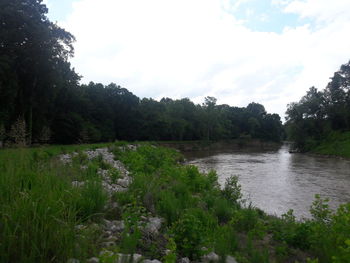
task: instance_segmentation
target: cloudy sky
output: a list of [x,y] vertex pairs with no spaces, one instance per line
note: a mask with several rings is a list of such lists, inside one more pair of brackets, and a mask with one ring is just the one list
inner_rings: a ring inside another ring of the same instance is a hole
[[350,0],[155,0],[46,0],[49,10],[49,17],[74,35],[77,40],[75,44],[75,56],[71,61],[77,72],[83,76],[82,83],[92,81],[107,84],[113,82],[126,88],[139,97],[151,97],[157,99],[164,97],[179,98],[187,97],[200,104],[205,96],[215,96],[220,104],[228,104],[234,106],[244,106],[253,101],[263,104],[268,112],[275,112],[283,116],[288,103],[299,100],[311,85],[323,90],[335,71],[350,59]]

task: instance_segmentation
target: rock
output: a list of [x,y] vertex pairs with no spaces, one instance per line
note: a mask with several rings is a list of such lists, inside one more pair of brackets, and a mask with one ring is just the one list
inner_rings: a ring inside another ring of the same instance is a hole
[[99,263],[100,261],[98,258],[94,257],[93,257],[89,259],[85,262],[90,263]]
[[67,260],[67,263],[80,263],[80,261],[79,260],[74,258],[71,258]]
[[183,257],[185,258],[181,258],[178,262],[179,263],[190,263],[190,261],[188,257]]
[[163,263],[160,261],[155,259],[153,260],[145,259],[147,260],[143,260],[142,263]]
[[69,154],[61,154],[59,157],[60,161],[65,164],[70,164],[72,161],[72,156]]
[[80,224],[78,225],[76,225],[75,227],[76,231],[77,229],[78,231],[86,228],[84,225]]
[[109,220],[105,219],[103,219],[103,224],[106,230],[111,230],[109,229],[113,226],[113,222]]
[[115,230],[120,232],[124,230],[125,228],[125,224],[123,220],[119,220],[121,221],[113,221],[114,224],[116,228],[117,229]]
[[112,232],[110,231],[105,231],[102,235],[103,238],[106,238],[112,235]]
[[111,251],[107,250],[103,250],[98,254],[101,256],[105,256],[110,257],[114,255],[115,254]]
[[237,263],[236,259],[233,257],[229,255],[226,257],[226,261],[224,262],[229,263]]
[[113,236],[109,236],[104,240],[107,242],[113,242],[117,241],[117,237]]
[[126,263],[124,262],[136,263],[140,262],[141,258],[142,260],[142,255],[138,254],[125,254],[117,253],[118,257],[116,261],[113,262],[118,263]]
[[102,245],[102,247],[108,248],[113,247],[117,246],[116,245],[116,243],[112,241],[106,241],[108,242],[103,242]]
[[128,187],[130,183],[128,179],[118,179],[117,181],[117,185],[119,185],[126,188],[127,187]]
[[117,229],[116,225],[113,224],[110,228],[110,231],[114,233],[117,232]]
[[208,263],[211,262],[218,262],[219,260],[219,256],[214,252],[212,252],[202,257],[202,262]]
[[142,255],[138,254],[133,254],[133,262],[137,263],[138,262],[142,259]]
[[84,182],[74,181],[72,183],[73,188],[74,187],[80,187],[85,185],[85,182],[83,181]]
[[162,219],[157,217],[150,217],[152,218],[148,218],[148,222],[145,227],[145,232],[156,234],[160,230],[162,222]]

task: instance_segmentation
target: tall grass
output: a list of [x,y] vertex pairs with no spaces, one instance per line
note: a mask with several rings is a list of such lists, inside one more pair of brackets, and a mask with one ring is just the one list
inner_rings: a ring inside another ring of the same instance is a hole
[[87,236],[84,241],[77,233],[75,226],[94,214],[101,212],[105,201],[101,185],[90,184],[80,189],[71,185],[72,178],[81,176],[79,170],[72,167],[64,166],[53,157],[63,151],[67,152],[77,148],[77,146],[65,147],[56,146],[47,148],[29,149],[8,149],[0,151],[0,262],[65,262],[69,257],[82,258],[87,256],[92,247],[86,242]]

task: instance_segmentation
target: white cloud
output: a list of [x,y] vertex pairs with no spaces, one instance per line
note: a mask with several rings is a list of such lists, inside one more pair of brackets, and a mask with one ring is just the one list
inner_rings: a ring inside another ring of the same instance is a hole
[[331,22],[335,20],[349,20],[350,16],[349,10],[350,4],[348,0],[336,0],[331,2],[328,0],[309,0],[303,1],[299,0],[295,0],[287,3],[285,10],[287,12],[299,14],[303,18],[313,18],[319,20],[317,21],[322,21]]
[[84,76],[84,82],[92,81],[105,83],[114,82],[127,88],[139,96],[158,98],[165,96],[174,98],[189,97],[199,103],[206,95],[218,97],[218,102],[238,106],[245,106],[252,101],[262,103],[268,111],[283,114],[287,103],[298,100],[310,86],[314,85],[323,89],[334,71],[350,58],[349,17],[336,18],[338,14],[350,9],[350,3],[345,5],[345,1],[339,0],[332,3],[332,15],[328,15],[322,0],[294,1],[283,2],[286,12],[292,12],[304,17],[312,17],[323,22],[315,29],[308,25],[295,28],[285,28],[282,34],[267,32],[254,32],[246,28],[223,8],[232,1],[210,0],[147,0],[132,0],[128,1],[116,0],[79,0],[74,3],[72,14],[61,24],[78,38],[75,46],[76,54],[72,62],[78,72]]

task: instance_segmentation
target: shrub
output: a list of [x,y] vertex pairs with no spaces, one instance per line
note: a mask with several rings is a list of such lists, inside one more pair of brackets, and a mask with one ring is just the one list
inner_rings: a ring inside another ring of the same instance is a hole
[[228,178],[227,178],[225,183],[224,188],[222,192],[224,197],[228,200],[234,204],[238,205],[238,201],[242,198],[241,187],[238,182],[238,177],[236,176],[232,176]]
[[181,255],[189,257],[191,259],[199,259],[202,254],[201,248],[205,245],[205,230],[201,221],[193,215],[188,213],[184,213],[177,222],[174,223],[171,229],[172,234],[176,243],[177,248]]

